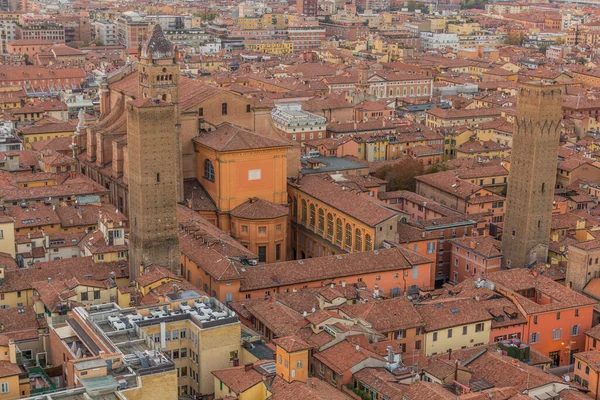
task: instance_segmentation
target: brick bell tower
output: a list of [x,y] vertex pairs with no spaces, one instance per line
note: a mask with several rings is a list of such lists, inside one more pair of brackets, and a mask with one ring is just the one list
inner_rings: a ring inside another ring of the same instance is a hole
[[509,268],[520,268],[525,267],[536,261],[546,261],[550,236],[552,209],[558,159],[558,153],[560,138],[560,124],[562,117],[562,85],[546,85],[538,83],[525,83],[520,85],[517,97],[517,111],[510,166],[505,218],[503,230],[502,245],[505,266]]
[[175,126],[175,134],[177,138],[178,151],[177,156],[177,168],[178,174],[177,181],[178,201],[183,201],[183,165],[181,144],[180,123],[179,87],[180,67],[178,61],[178,49],[165,37],[160,25],[156,24],[149,39],[145,43],[142,48],[138,70],[139,77],[138,98],[154,98],[174,104],[176,117]]
[[141,61],[138,69],[139,77],[139,97],[127,104],[127,135],[129,179],[130,263],[131,279],[137,278],[142,268],[151,264],[163,265],[177,275],[181,275],[177,214],[178,189],[180,176],[178,166],[181,152],[178,131],[178,85],[179,69],[176,62],[176,49],[163,35],[160,26],[156,25],[151,36],[142,48]]

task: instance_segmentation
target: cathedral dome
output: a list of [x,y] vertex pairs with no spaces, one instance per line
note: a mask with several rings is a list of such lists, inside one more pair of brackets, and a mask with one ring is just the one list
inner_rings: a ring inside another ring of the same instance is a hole
[[165,36],[159,24],[156,24],[149,39],[143,45],[141,53],[142,58],[151,58],[155,60],[164,59],[170,59],[174,58],[174,46]]

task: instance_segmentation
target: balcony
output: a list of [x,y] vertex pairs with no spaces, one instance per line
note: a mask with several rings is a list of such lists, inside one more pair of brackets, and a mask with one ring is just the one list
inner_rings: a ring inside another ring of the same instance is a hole
[[54,383],[41,367],[34,367],[27,370],[30,383],[30,394],[33,395],[42,394],[56,391],[56,386]]

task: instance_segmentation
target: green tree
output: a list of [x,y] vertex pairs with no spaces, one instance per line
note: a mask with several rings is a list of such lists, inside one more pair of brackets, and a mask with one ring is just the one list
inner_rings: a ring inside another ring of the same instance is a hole
[[524,36],[520,33],[512,33],[507,36],[505,43],[511,45],[520,46],[522,45]]
[[440,164],[435,164],[428,168],[425,172],[425,174],[429,174],[434,173],[445,171],[448,169],[446,165],[442,163]]
[[218,13],[214,12],[208,12],[201,15],[203,21],[213,21],[218,15]]
[[577,61],[578,63],[582,65],[586,65],[588,61],[587,60],[585,57],[579,57]]
[[102,46],[106,45],[99,39],[95,39],[97,40],[94,40],[93,44],[95,44],[97,46]]
[[484,0],[462,0],[461,3],[461,9],[484,9],[485,7],[486,1]]
[[388,182],[387,187],[387,191],[404,190],[414,191],[416,188],[416,182],[415,177],[419,176],[424,174],[424,168],[422,163],[411,159],[406,159],[392,165],[383,166],[376,170],[375,176]]

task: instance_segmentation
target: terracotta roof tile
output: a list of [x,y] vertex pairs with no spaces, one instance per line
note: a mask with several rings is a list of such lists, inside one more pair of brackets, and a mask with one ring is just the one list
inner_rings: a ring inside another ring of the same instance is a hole
[[254,386],[260,383],[262,383],[263,375],[261,374],[253,368],[247,368],[244,366],[238,366],[240,367],[235,367],[212,371],[211,373],[239,396],[240,395]]
[[271,219],[279,218],[288,215],[289,211],[287,207],[261,199],[255,197],[250,199],[236,207],[230,212],[231,216],[238,218],[254,220]]
[[272,396],[268,398],[271,400],[295,400],[299,399],[308,400],[351,400],[352,398],[341,392],[331,385],[317,378],[308,378],[306,383],[296,381],[288,385],[273,386],[272,391]]
[[8,361],[0,361],[0,378],[3,378],[20,374],[23,372],[19,366],[15,364],[13,364]]
[[[514,296],[516,300],[526,313],[533,314],[576,307],[589,306],[595,303],[592,299],[560,284],[551,279],[539,274],[534,274],[526,268],[518,268],[509,270],[495,272],[487,274],[486,279],[511,292]],[[520,292],[529,289],[533,289],[551,298],[553,300],[546,304],[539,304],[521,295]]]
[[354,275],[387,271],[409,269],[416,265],[430,264],[431,260],[411,250],[399,247],[388,249],[382,249],[375,252],[364,252],[313,258],[297,261],[291,261],[269,264],[259,267],[247,267],[242,279],[240,288],[242,292],[276,287],[330,279],[337,279]]
[[472,253],[477,254],[486,259],[501,257],[502,256],[501,247],[501,242],[490,236],[463,236],[465,237],[451,239],[450,242],[455,245],[467,250]]
[[313,175],[308,175],[301,178],[296,185],[299,191],[303,192],[316,199],[324,202],[332,206],[340,211],[369,225],[373,226],[397,216],[400,212],[394,210],[388,205],[372,197],[361,192],[346,190],[344,183],[337,183],[329,177]]
[[283,349],[287,352],[290,353],[311,349],[312,347],[300,338],[296,336],[290,336],[274,339],[275,344]]
[[315,354],[314,358],[327,366],[337,374],[343,374],[358,364],[363,363],[368,359],[378,360],[382,367],[385,363],[385,359],[377,354],[369,350],[345,340],[325,350]]
[[291,145],[281,140],[272,138],[268,138],[240,127],[235,126],[228,123],[223,123],[215,130],[201,135],[192,139],[194,142],[212,149],[218,151],[224,152],[278,147],[287,147]]
[[393,299],[377,301],[370,301],[365,303],[349,304],[344,304],[339,307],[340,312],[352,318],[359,318],[371,324],[372,328],[380,333],[385,334],[389,332],[412,328],[421,327],[425,325],[419,314],[409,300],[403,297],[393,298]]
[[486,309],[484,304],[472,299],[462,299],[464,300],[446,301],[421,302],[416,308],[425,323],[425,328],[428,332],[469,324],[491,320],[493,318]]

